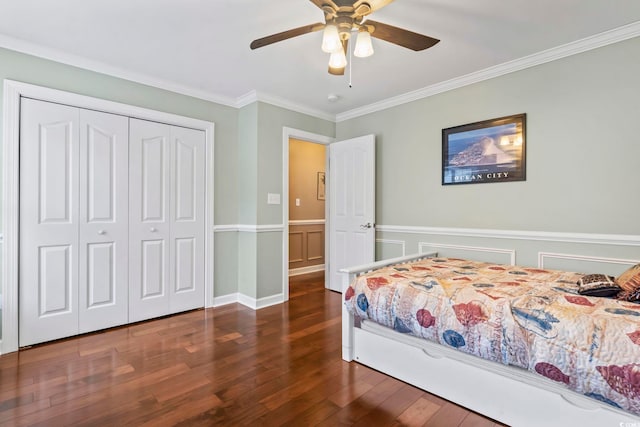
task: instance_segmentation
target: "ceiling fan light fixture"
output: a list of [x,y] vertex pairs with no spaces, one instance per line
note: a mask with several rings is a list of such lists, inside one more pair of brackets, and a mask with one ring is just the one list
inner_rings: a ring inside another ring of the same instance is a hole
[[361,29],[358,33],[354,50],[354,56],[358,57],[363,58],[373,55],[374,52],[370,33],[365,29]]
[[338,29],[336,25],[332,23],[328,23],[325,27],[323,33],[322,46],[322,50],[327,53],[332,53],[339,52],[342,48],[341,40],[339,34]]
[[342,68],[346,67],[347,63],[347,61],[346,56],[344,51],[341,46],[341,49],[337,52],[331,53],[331,54],[329,62],[329,68],[341,69]]

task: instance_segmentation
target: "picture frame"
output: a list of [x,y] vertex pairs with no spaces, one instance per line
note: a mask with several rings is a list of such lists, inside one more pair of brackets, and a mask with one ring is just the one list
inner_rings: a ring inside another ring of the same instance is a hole
[[523,113],[442,129],[442,185],[450,185],[520,181],[526,180],[526,114]]
[[317,172],[317,200],[325,200],[325,172]]

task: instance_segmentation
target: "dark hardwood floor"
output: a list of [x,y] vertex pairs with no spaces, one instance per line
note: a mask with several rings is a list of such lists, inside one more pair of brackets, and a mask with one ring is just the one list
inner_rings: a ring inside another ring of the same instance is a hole
[[322,275],[292,278],[289,303],[254,311],[238,304],[191,312],[37,346],[0,357],[0,426],[51,426],[192,426],[227,425],[304,426],[313,425],[485,427],[502,425],[449,402],[361,365],[341,361],[341,295],[324,289]]

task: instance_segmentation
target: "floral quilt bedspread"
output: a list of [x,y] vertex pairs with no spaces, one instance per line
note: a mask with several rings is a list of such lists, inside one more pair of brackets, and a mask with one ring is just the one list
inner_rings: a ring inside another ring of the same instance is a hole
[[355,315],[389,327],[399,332],[425,338],[470,354],[505,364],[518,366],[551,379],[587,396],[640,415],[640,305],[607,298],[579,296],[577,281],[582,275],[577,273],[484,263],[450,258],[430,258],[412,263],[387,267],[359,276],[344,294],[347,309]]

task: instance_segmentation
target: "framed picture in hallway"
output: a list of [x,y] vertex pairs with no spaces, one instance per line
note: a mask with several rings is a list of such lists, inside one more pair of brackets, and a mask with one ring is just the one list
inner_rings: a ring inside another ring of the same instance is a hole
[[317,172],[317,199],[320,200],[325,200],[325,172]]
[[448,128],[442,130],[442,185],[520,181],[525,181],[526,127],[526,113],[487,120]]

